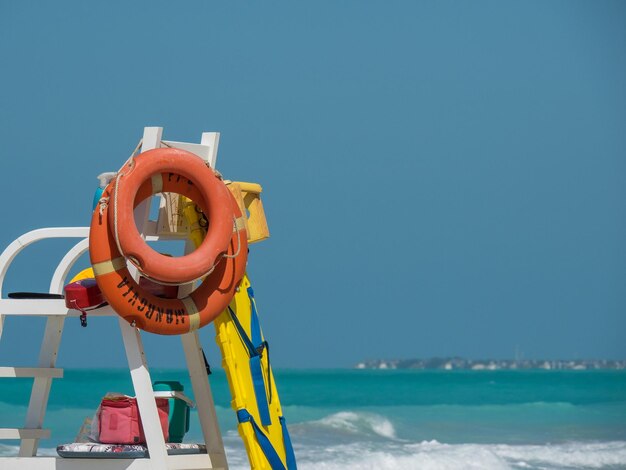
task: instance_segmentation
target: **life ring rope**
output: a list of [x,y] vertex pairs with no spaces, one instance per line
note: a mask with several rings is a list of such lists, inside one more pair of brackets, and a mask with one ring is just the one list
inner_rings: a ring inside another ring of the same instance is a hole
[[[90,233],[90,259],[96,279],[105,298],[116,312],[133,326],[157,334],[182,334],[196,330],[210,322],[228,306],[245,272],[248,251],[245,218],[234,197],[214,170],[212,176],[203,172],[208,166],[199,157],[181,149],[161,148],[147,151],[139,155],[134,152],[105,190],[93,215]],[[204,239],[203,243],[209,244],[179,258],[167,258],[151,249],[139,235],[133,216],[133,207],[158,191],[178,193],[194,201],[212,221],[214,237]],[[140,286],[127,269],[136,253],[139,261],[149,269],[147,273],[136,265],[143,276],[163,285],[185,285],[197,281],[202,281],[191,293],[183,298],[169,297],[158,297]],[[115,229],[115,215],[119,204],[119,233]],[[224,237],[228,241],[225,249],[220,248]],[[129,235],[134,241],[127,245]]]
[[[116,174],[114,185],[114,191],[112,207],[114,214],[113,234],[118,250],[124,259],[128,260],[141,272],[143,276],[155,282],[165,285],[178,285],[181,283],[173,282],[169,282],[156,279],[144,271],[138,261],[133,257],[125,254],[119,239],[118,224],[118,207],[117,200],[122,176],[130,173],[134,167],[134,159],[143,145],[143,139],[140,139],[138,143],[129,157]],[[212,273],[223,258],[235,259],[239,255],[241,248],[241,231],[245,229],[245,222],[243,216],[239,218],[233,217],[233,232],[237,232],[237,247],[236,252],[232,255],[224,253],[217,259],[211,267],[195,279],[188,282],[191,283],[198,281]],[[151,181],[154,194],[161,192],[163,185],[162,174],[151,175]],[[110,201],[110,197],[102,197],[99,201],[99,212],[102,216]],[[220,180],[223,180],[221,173],[214,169],[206,161],[206,164]],[[168,148],[174,148],[169,144],[160,140],[160,144]],[[128,164],[129,170],[126,174],[120,170]]]
[[139,140],[137,145],[127,160],[118,171],[116,176],[115,183],[114,199],[113,203],[114,219],[114,236],[118,249],[122,256],[128,259],[125,255],[119,240],[118,229],[118,206],[117,204],[119,183],[121,179],[126,173],[121,172],[121,168],[124,168],[128,163],[129,167],[129,173],[134,167],[134,159],[139,150],[142,146],[143,142],[143,138]]

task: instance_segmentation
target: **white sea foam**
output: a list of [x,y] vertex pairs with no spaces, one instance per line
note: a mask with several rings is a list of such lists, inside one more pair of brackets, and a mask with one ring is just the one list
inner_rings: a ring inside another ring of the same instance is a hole
[[[296,453],[299,469],[304,470],[312,469],[337,470],[349,469],[360,470],[508,470],[595,470],[600,469],[613,470],[626,468],[626,441],[620,441],[596,443],[576,442],[560,444],[532,445],[476,444],[445,444],[434,441],[426,441],[419,443],[403,443],[396,441],[388,441],[384,443],[359,443],[325,446],[296,444]],[[228,460],[232,470],[241,470],[249,468],[243,445],[239,442],[226,438]],[[17,446],[0,444],[0,456],[16,455],[18,450]],[[39,455],[56,455],[56,450],[52,448],[44,448],[39,451]]]
[[456,447],[449,448],[444,451],[427,448],[420,451],[407,452],[400,448],[390,447],[377,449],[367,448],[361,445],[345,445],[321,450],[321,453],[302,450],[302,454],[299,459],[299,468],[304,469],[322,468],[327,470],[344,469],[348,468],[359,470],[373,469],[440,470],[506,470],[510,468],[502,459],[485,449],[475,449],[471,453],[464,449]]
[[[389,441],[385,444],[351,444],[328,446],[296,446],[296,452],[299,468],[304,470],[313,469],[337,470],[344,469],[367,470],[371,469],[386,470],[549,470],[617,469],[626,468],[626,442],[585,443],[579,442],[551,445],[458,444],[454,445],[443,444],[436,441],[407,444]],[[246,463],[240,461],[230,467],[237,470],[247,468]]]
[[[7,456],[17,456],[19,449],[19,445],[10,445],[0,444],[0,457]],[[39,456],[57,456],[56,448],[41,448],[37,451]],[[0,468],[2,468],[1,462],[0,464]]]
[[555,445],[528,445],[524,446],[496,445],[491,446],[496,454],[510,461],[522,462],[532,467],[547,466],[558,468],[585,468],[589,469],[614,468],[626,468],[626,442],[618,441],[616,442],[584,443],[575,442]]

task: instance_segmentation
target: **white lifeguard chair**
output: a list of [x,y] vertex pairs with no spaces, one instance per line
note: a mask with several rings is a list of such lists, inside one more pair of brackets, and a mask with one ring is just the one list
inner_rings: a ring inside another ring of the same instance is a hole
[[[33,230],[21,236],[9,245],[0,256],[0,340],[2,336],[4,318],[9,315],[46,317],[47,319],[37,367],[0,367],[0,377],[34,377],[24,428],[0,428],[0,440],[20,440],[19,456],[0,457],[0,470],[35,470],[126,469],[133,470],[152,469],[163,470],[228,469],[223,442],[219,428],[212,393],[197,330],[180,336],[182,342],[207,454],[168,455],[158,416],[150,375],[143,348],[140,331],[129,324],[108,306],[88,312],[90,316],[110,316],[118,318],[133,385],[145,433],[149,457],[137,459],[102,459],[66,458],[37,455],[39,440],[51,437],[50,429],[42,429],[52,380],[63,377],[63,370],[55,367],[66,317],[79,317],[79,311],[66,308],[64,299],[7,299],[2,294],[2,286],[8,269],[17,255],[30,245],[41,240],[55,238],[74,238],[80,240],[65,254],[53,274],[48,291],[52,294],[62,294],[67,276],[76,262],[88,249],[89,227],[62,227]],[[145,127],[141,149],[145,151],[165,145],[186,150],[198,155],[214,167],[219,143],[219,132],[203,132],[200,144],[168,141],[162,141],[162,127]],[[179,239],[186,237],[185,228],[174,230],[164,222],[169,215],[166,200],[161,196],[159,220],[150,220],[150,198],[137,207],[135,214],[140,231],[147,241]],[[187,241],[185,252],[193,251],[193,245]],[[184,288],[191,289],[190,285],[181,287],[181,295]]]

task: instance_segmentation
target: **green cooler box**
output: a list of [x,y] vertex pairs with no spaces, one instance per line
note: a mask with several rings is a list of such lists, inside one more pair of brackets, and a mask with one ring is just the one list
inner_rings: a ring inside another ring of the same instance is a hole
[[155,393],[155,397],[169,398],[169,442],[174,443],[182,443],[184,436],[189,429],[190,421],[190,408],[194,404],[183,393],[184,389],[183,385],[177,381],[156,381],[153,385],[153,389]]

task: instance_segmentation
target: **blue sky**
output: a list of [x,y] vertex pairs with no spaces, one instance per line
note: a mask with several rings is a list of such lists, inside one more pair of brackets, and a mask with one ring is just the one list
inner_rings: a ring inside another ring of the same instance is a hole
[[[42,226],[88,226],[96,174],[120,167],[147,126],[163,126],[165,139],[197,142],[202,131],[221,131],[218,167],[229,179],[261,182],[272,238],[251,248],[249,267],[266,334],[272,345],[272,362],[279,367],[347,367],[362,359],[459,355],[472,358],[513,357],[516,348],[528,358],[625,358],[626,241],[626,3],[602,1],[365,2],[361,1],[279,2],[38,2],[1,0],[0,5],[0,171],[3,224],[0,245],[5,246],[22,233]],[[110,319],[92,321],[85,331],[69,320],[58,362],[68,366],[123,366],[125,359],[117,323]],[[18,258],[7,279],[4,291],[46,289],[53,267],[68,246],[51,241]],[[8,319],[0,349],[1,361],[33,363],[44,322]],[[184,357],[177,339],[147,335],[145,340],[150,364],[175,367]],[[201,332],[213,363],[219,362],[211,325]]]

